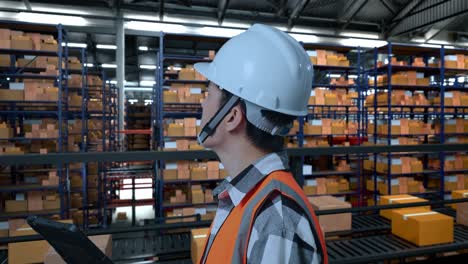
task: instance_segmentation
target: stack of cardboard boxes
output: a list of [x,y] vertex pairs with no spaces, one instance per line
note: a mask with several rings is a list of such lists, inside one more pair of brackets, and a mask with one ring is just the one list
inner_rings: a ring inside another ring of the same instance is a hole
[[31,191],[26,194],[18,193],[15,200],[5,200],[5,212],[28,212],[26,211],[35,212],[45,210],[58,210],[60,207],[60,199],[55,192],[48,191],[50,192],[35,191]]
[[195,204],[213,203],[214,201],[212,190],[207,188],[202,188],[202,186],[200,185],[192,185],[191,190],[191,196],[192,204],[197,205]]
[[308,122],[304,124],[304,135],[340,135],[357,134],[357,130],[358,124],[355,122],[350,121],[349,123],[344,120],[332,119],[328,119],[324,118],[324,119],[313,120],[309,120]]
[[0,48],[4,49],[27,50],[57,51],[58,47],[57,42],[52,35],[48,35],[33,33],[25,33],[21,31],[16,31],[8,29],[0,29],[0,40],[1,44]]
[[308,51],[310,58],[311,61],[313,65],[323,65],[336,66],[349,67],[350,63],[348,59],[346,58],[344,54],[338,53],[334,51],[321,50],[317,50],[315,51]]
[[175,204],[186,203],[187,201],[187,196],[182,190],[178,189],[177,188],[172,196],[170,196],[170,201],[169,199],[170,204]]
[[[415,157],[392,157],[390,163],[391,168],[388,167],[388,157],[379,155],[381,156],[377,156],[377,166],[376,171],[380,173],[386,173],[390,170],[392,174],[399,174],[418,173],[422,172],[423,168],[421,160]],[[364,169],[373,169],[373,162],[370,160],[364,162]]]
[[13,129],[6,123],[2,122],[0,122],[0,139],[8,139],[13,137],[14,135]]
[[[415,71],[404,71],[398,72],[391,75],[391,85],[412,86],[429,86],[430,82],[428,77],[424,77],[424,73],[419,73]],[[377,75],[377,81],[376,85],[379,86],[388,85],[388,75]],[[369,85],[375,85],[375,79],[369,79]]]
[[[390,182],[383,177],[377,177],[377,191],[382,195],[389,195],[388,189],[389,183],[391,189],[391,194],[400,194],[417,193],[421,193],[425,191],[422,181],[416,180],[411,177],[400,177],[392,179]],[[370,191],[374,191],[374,182],[371,178],[366,181],[366,189]]]
[[318,195],[331,194],[333,195],[350,191],[350,184],[348,180],[342,177],[335,176],[331,176],[326,178],[322,177],[310,180],[306,180],[303,189],[306,195]]
[[[448,113],[452,113],[455,112],[455,107],[464,106],[462,107],[467,107],[468,105],[468,93],[464,92],[456,91],[452,91],[448,92],[444,92],[444,106],[449,108],[445,108],[444,111]],[[441,97],[440,95],[433,98],[433,104],[437,106],[441,105]]]
[[196,137],[200,131],[201,130],[200,125],[200,121],[194,118],[186,118],[182,119],[177,119],[175,120],[171,123],[167,123],[165,129],[164,134],[165,132],[165,136],[172,137]]
[[[414,135],[418,136],[419,135],[430,135],[434,134],[434,130],[431,125],[420,120],[413,120],[402,118],[404,119],[392,120],[391,119],[390,135],[407,135],[409,136]],[[382,124],[378,124],[377,129],[377,134],[382,135],[388,135],[388,124],[386,121]],[[368,127],[368,132],[373,133],[374,129],[373,124]]]
[[[468,133],[468,120],[460,118],[455,118],[457,119],[444,120],[444,134],[463,134]],[[441,129],[441,125],[438,121],[435,125],[435,133],[440,133]]]
[[59,88],[55,86],[53,81],[43,80],[32,80],[24,79],[24,97],[26,101],[58,101],[58,90]]
[[23,154],[25,153],[23,148],[21,147],[16,146],[14,143],[6,142],[0,142],[0,155],[5,154],[5,155],[18,154]]
[[165,180],[187,180],[191,179],[194,180],[213,180],[222,179],[226,177],[228,173],[224,169],[221,163],[216,161],[200,162],[179,161],[176,163],[167,163],[164,171],[163,172],[163,176]]
[[329,90],[321,88],[316,88],[311,91],[311,95],[309,99],[309,105],[322,106],[320,105],[334,106],[336,107],[331,109],[345,109],[342,107],[339,108],[335,106],[356,106],[353,100],[358,97],[356,92],[349,92],[345,89],[341,89]]
[[[394,90],[391,94],[391,105],[400,106],[410,105],[414,105],[429,106],[430,104],[429,100],[425,96],[423,93],[416,93],[413,95],[408,92],[400,90]],[[388,92],[379,92],[377,95],[377,106],[384,106],[388,104]],[[372,94],[367,96],[365,101],[365,105],[370,107],[374,105],[375,95],[376,94]],[[388,107],[381,107],[377,110],[388,111]],[[394,108],[390,108],[396,110],[402,108]]]
[[52,121],[53,120],[44,119],[30,125],[25,125],[25,137],[28,138],[56,138],[59,136],[58,129],[56,122]]
[[[446,55],[444,58],[444,62],[445,68],[458,69],[468,69],[468,56],[466,56],[462,54],[457,54],[453,55]],[[439,68],[440,66],[440,61],[439,63]]]
[[[447,154],[445,158],[444,165],[444,171],[448,171],[459,170],[468,169],[468,157],[465,155],[459,154],[451,155]],[[429,167],[436,170],[440,169],[440,159],[439,159],[435,156],[431,158],[430,157],[428,164]]]

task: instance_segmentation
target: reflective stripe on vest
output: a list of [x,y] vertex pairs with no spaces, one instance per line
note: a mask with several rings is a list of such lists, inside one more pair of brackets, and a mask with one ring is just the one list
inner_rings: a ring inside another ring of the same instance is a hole
[[[206,256],[205,263],[218,263],[221,261],[226,261],[230,259],[230,263],[246,263],[247,259],[247,248],[254,222],[257,215],[258,211],[271,194],[276,191],[296,202],[303,210],[307,215],[314,236],[317,255],[320,257],[318,263],[328,263],[328,257],[326,253],[325,242],[317,219],[310,204],[305,195],[290,173],[282,171],[276,171],[269,175],[243,198],[241,203],[233,209],[219,230]],[[206,255],[206,244],[204,252]]]

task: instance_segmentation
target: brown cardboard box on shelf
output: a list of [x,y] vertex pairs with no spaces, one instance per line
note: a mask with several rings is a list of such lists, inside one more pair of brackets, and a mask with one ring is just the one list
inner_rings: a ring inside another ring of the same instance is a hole
[[[96,236],[90,236],[89,238],[93,244],[95,244],[104,254],[110,258],[112,257],[112,236],[110,235],[100,235]],[[44,264],[64,264],[66,263],[59,254],[58,255],[54,248],[49,246],[49,247],[45,255],[43,260]]]
[[[341,231],[350,230],[352,218],[351,213],[345,213],[341,214],[329,215],[318,216],[320,225],[325,233],[328,232]],[[334,197],[330,196],[321,196],[319,197],[310,197],[308,198],[312,205],[315,210],[342,209],[340,208],[351,208],[351,204],[342,201]]]
[[43,204],[44,210],[53,210],[60,209],[60,199],[58,199],[51,201],[46,201],[48,200],[43,201]]
[[185,132],[184,129],[183,124],[169,124],[167,130],[167,135],[170,136],[184,136]]
[[407,208],[403,209],[397,209],[392,212],[392,233],[419,246],[427,246],[436,244],[449,243],[453,242],[454,232],[454,223],[452,217],[422,208]]
[[205,191],[205,203],[213,203],[214,201],[214,199],[212,191],[213,190],[207,189]]
[[457,67],[457,61],[445,61],[445,67],[448,68],[456,69]]
[[31,191],[30,193],[29,191],[27,195],[28,211],[39,211],[43,210],[43,206],[42,193],[38,191]]
[[[461,190],[456,190],[452,191],[452,199],[459,199],[468,198],[468,189],[463,189]],[[450,206],[454,209],[456,210],[457,208],[457,204],[451,204]]]
[[202,190],[192,190],[192,203],[195,204],[201,204],[205,202],[205,199],[204,194]]
[[5,212],[23,212],[28,211],[28,204],[26,200],[22,201],[12,200],[5,200]]
[[[195,208],[191,207],[186,207],[182,209],[182,215],[184,216],[188,216],[195,215]],[[196,221],[195,217],[191,218],[183,218],[183,222],[189,222]]]
[[316,195],[317,193],[317,186],[310,186],[307,185],[303,186],[304,193],[307,195]]
[[327,182],[326,185],[326,190],[327,194],[337,194],[339,191],[339,184],[336,182]]
[[207,179],[207,168],[205,167],[195,167],[197,168],[192,168],[190,171],[190,176],[192,180],[203,180]]
[[468,226],[468,203],[466,202],[464,203],[460,203],[458,204],[458,208],[456,214],[456,220],[457,224]]
[[204,250],[205,244],[208,238],[210,230],[210,228],[201,228],[199,229],[192,229],[191,232],[191,255],[192,263],[199,263]]
[[176,144],[177,150],[188,150],[189,148],[189,140],[176,140]]
[[11,128],[1,127],[0,128],[0,139],[5,139],[12,138],[13,136],[13,130]]
[[192,68],[184,68],[179,71],[178,79],[181,80],[195,80],[195,70]]
[[11,39],[11,30],[9,29],[0,29],[0,39],[4,40],[9,39]]
[[22,90],[16,90],[4,89],[0,89],[0,96],[1,100],[14,101],[23,101],[24,99],[24,91]]
[[33,50],[33,44],[32,40],[28,37],[25,39],[12,39],[11,42],[11,46],[13,49],[22,50]]
[[163,176],[164,180],[176,180],[178,178],[177,175],[177,170],[175,169],[166,169],[164,170],[163,171]]
[[189,169],[178,169],[177,172],[177,179],[183,180],[187,180],[190,179],[190,174],[191,174]]
[[[400,194],[402,195],[395,195],[381,196],[380,199],[380,205],[395,204],[415,203],[420,202],[427,202],[427,200],[419,198],[415,196],[404,194]],[[380,210],[380,215],[383,217],[391,220],[392,214],[392,212],[396,209],[388,209],[384,210]],[[414,207],[417,208],[421,208],[426,210],[430,210],[430,206],[422,206],[420,207]]]

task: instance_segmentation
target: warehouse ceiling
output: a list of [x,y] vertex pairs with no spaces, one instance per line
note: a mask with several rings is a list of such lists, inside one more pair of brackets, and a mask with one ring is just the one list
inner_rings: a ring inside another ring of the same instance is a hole
[[[88,1],[70,0],[66,1],[56,0],[23,0],[19,1],[1,1],[14,3],[10,6],[2,5],[0,11],[28,10],[32,11],[41,10],[46,13],[60,8],[72,13],[77,9],[83,17],[100,19],[104,22],[84,27],[68,27],[70,31],[69,42],[86,43],[88,48],[88,62],[98,65],[105,63],[115,63],[115,50],[95,48],[97,44],[115,44],[115,27],[112,27],[117,14],[137,14],[153,20],[171,23],[178,23],[170,17],[185,18],[184,23],[195,23],[209,20],[222,27],[237,27],[235,21],[242,23],[266,23],[294,33],[298,29],[310,29],[319,37],[341,37],[350,32],[358,33],[364,37],[403,42],[410,41],[445,44],[449,43],[468,44],[468,1],[464,0],[256,0],[173,0],[159,1],[137,0],[102,0]],[[133,30],[127,32],[125,43],[126,65],[126,81],[131,82],[139,82],[147,80],[154,80],[154,69],[141,69],[141,65],[155,65],[155,50],[159,47],[156,33],[150,34]],[[194,55],[206,55],[209,49],[218,49],[222,42],[197,42],[173,38],[165,42],[166,52],[176,51]],[[110,78],[115,77],[115,69],[106,69]],[[187,18],[196,22],[187,22]]]

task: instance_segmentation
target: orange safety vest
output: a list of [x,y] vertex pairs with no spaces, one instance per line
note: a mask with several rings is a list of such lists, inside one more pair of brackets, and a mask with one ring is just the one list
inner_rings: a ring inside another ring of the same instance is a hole
[[234,207],[216,235],[210,249],[207,250],[208,238],[200,262],[204,259],[207,254],[205,263],[209,264],[218,263],[225,260],[229,263],[247,263],[247,251],[248,243],[255,219],[259,209],[273,192],[277,191],[296,202],[304,211],[308,216],[311,221],[314,238],[319,240],[320,243],[316,243],[317,253],[322,259],[322,263],[328,264],[328,259],[325,242],[318,220],[311,205],[308,201],[302,189],[293,177],[291,173],[283,171],[275,171],[266,177],[247,194],[238,206]]

